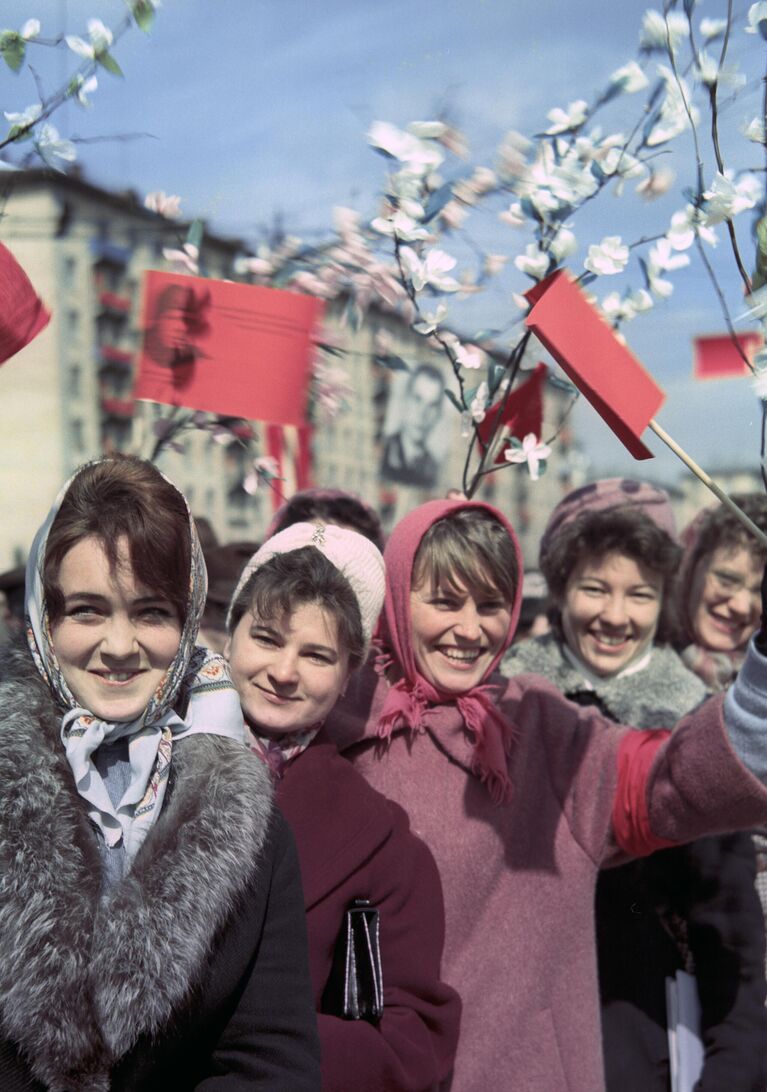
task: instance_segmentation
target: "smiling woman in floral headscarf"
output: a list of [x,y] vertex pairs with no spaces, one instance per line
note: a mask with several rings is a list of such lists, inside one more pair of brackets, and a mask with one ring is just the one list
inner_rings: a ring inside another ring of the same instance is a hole
[[[384,675],[374,686],[369,675],[331,716],[326,725],[374,787],[404,806],[438,862],[445,895],[446,935],[443,976],[463,997],[463,1016],[452,1087],[467,1092],[507,1087],[532,1092],[599,1092],[604,1086],[600,1041],[593,907],[597,871],[617,850],[638,856],[712,830],[745,827],[767,813],[767,791],[737,757],[732,740],[753,742],[758,730],[743,707],[767,711],[767,661],[754,650],[747,701],[742,690],[730,696],[726,729],[720,697],[678,725],[674,733],[631,731],[572,704],[543,679],[529,674],[506,680],[494,671],[512,638],[519,610],[521,563],[514,531],[500,512],[485,503],[434,500],[412,511],[393,531],[386,548],[387,585],[382,638],[388,658],[379,663]],[[760,774],[767,775],[764,747],[755,746]]]
[[272,807],[269,779],[244,746],[238,700],[223,659],[194,646],[206,591],[205,568],[191,517],[182,496],[153,466],[135,458],[114,457],[85,466],[66,484],[32,546],[27,571],[27,653],[17,650],[0,686],[0,1014],[4,1038],[0,1045],[0,1085],[4,1090],[41,1087],[82,1090],[197,1087],[208,1078],[225,1079],[229,1087],[317,1088],[316,1038],[308,979],[300,886],[292,841]]

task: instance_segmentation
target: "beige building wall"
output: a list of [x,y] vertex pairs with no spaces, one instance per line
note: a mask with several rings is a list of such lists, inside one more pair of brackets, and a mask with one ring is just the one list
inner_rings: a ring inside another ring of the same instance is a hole
[[[132,194],[113,195],[78,178],[31,171],[12,177],[3,210],[0,238],[13,251],[51,311],[52,322],[29,347],[0,368],[0,409],[4,437],[0,449],[0,572],[19,564],[60,486],[79,464],[109,449],[128,449],[149,456],[157,443],[152,424],[169,408],[131,402],[133,366],[141,335],[141,286],[144,270],[168,267],[161,255],[164,246],[177,246],[185,229],[146,211]],[[334,419],[318,418],[313,445],[313,484],[356,492],[381,512],[388,528],[416,504],[461,485],[466,446],[459,413],[448,404],[440,424],[440,479],[434,491],[385,481],[380,474],[389,395],[398,375],[376,362],[377,334],[386,334],[392,351],[412,368],[427,361],[441,369],[447,384],[456,389],[448,363],[396,317],[372,308],[358,330],[344,325],[342,307],[329,304],[325,324],[343,344],[345,354],[332,360],[349,374],[349,405]],[[195,514],[207,518],[220,542],[260,539],[273,514],[275,500],[289,489],[288,481],[247,495],[240,484],[255,451],[240,442],[215,443],[208,432],[190,431],[179,437],[184,451],[164,450],[157,464],[184,491]],[[528,567],[536,564],[538,540],[550,511],[567,490],[577,484],[577,446],[566,428],[557,438],[546,475],[532,483],[525,467],[506,468],[488,477],[478,495],[498,505],[518,528]],[[239,242],[206,235],[203,251],[206,274],[229,278]],[[544,437],[554,435],[569,397],[551,384],[546,391]],[[483,375],[467,374],[467,386],[477,385]]]

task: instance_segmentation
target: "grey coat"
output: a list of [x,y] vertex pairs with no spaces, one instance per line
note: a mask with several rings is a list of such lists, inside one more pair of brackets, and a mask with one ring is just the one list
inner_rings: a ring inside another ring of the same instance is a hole
[[0,694],[0,1086],[4,1091],[33,1088],[95,1092],[110,1089],[319,1089],[318,1045],[308,970],[302,896],[294,846],[285,823],[273,808],[268,774],[262,764],[236,741],[209,735],[195,735],[174,744],[169,786],[162,811],[124,880],[102,901],[99,847],[58,738],[60,715],[28,656],[16,653],[5,666]]

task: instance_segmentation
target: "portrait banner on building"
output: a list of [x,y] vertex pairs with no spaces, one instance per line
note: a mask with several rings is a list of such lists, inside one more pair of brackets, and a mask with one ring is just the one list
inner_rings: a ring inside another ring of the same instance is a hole
[[145,275],[142,319],[143,339],[134,393],[135,398],[224,415],[294,426],[304,425],[316,329],[322,316],[322,303],[315,298],[288,291],[149,270]]

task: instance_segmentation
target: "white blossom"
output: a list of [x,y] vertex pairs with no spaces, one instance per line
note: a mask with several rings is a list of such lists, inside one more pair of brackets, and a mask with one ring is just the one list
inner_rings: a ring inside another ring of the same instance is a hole
[[506,461],[516,464],[526,463],[532,480],[537,481],[540,475],[540,463],[544,462],[551,454],[551,447],[539,441],[534,433],[529,433],[524,438],[520,445],[513,444],[507,448],[504,454]]
[[428,286],[440,292],[451,292],[456,291],[461,287],[456,278],[445,275],[456,266],[456,260],[444,251],[438,249],[434,249],[427,252],[425,259],[421,260],[411,247],[403,247],[400,251],[400,257],[403,267],[411,282],[416,293]]
[[489,398],[489,391],[487,383],[483,381],[478,388],[474,398],[471,403],[470,408],[470,413],[472,418],[475,423],[479,424],[485,419]]
[[41,25],[39,20],[35,18],[30,18],[24,23],[19,32],[21,38],[26,41],[30,41],[39,36],[41,28]]
[[448,309],[443,303],[439,303],[434,312],[426,312],[422,314],[419,320],[413,324],[412,329],[416,332],[425,336],[432,334],[438,327],[441,322],[448,316]]
[[765,142],[765,122],[763,116],[756,116],[743,128],[743,134],[748,140],[762,144]]
[[558,265],[559,264],[578,250],[578,243],[575,234],[567,227],[561,226],[549,245],[549,252],[553,257]]
[[700,23],[699,28],[702,37],[710,41],[723,35],[727,27],[727,20],[722,18],[717,19],[713,18],[703,18]]
[[540,249],[536,243],[531,243],[526,246],[525,255],[518,255],[514,260],[515,267],[522,272],[536,279],[540,279],[547,273],[550,263],[550,256]]
[[689,266],[691,257],[686,253],[680,253],[674,249],[669,239],[664,238],[657,241],[649,253],[649,265],[656,271],[674,271]]
[[748,14],[748,25],[745,32],[754,34],[759,33],[763,38],[767,36],[767,2],[759,2],[751,5]]
[[89,107],[91,104],[87,96],[97,90],[98,84],[97,78],[95,74],[85,78],[82,74],[78,73],[75,77],[73,88],[73,92],[80,106]]
[[620,87],[621,92],[634,93],[643,90],[648,86],[648,80],[645,74],[636,61],[631,61],[613,72],[609,78],[610,85]]
[[368,134],[368,142],[389,156],[406,164],[412,173],[422,176],[440,165],[445,157],[437,146],[429,141],[423,140],[413,134],[399,129],[390,123],[378,121],[373,123]]
[[666,51],[670,47],[672,52],[676,52],[678,47],[687,36],[689,31],[689,23],[687,18],[684,14],[670,11],[665,19],[662,13],[652,9],[645,12],[640,33],[640,48],[649,51]]
[[718,171],[714,177],[711,187],[702,194],[705,202],[704,213],[704,222],[710,226],[731,219],[743,211],[753,208],[761,198],[761,184],[754,174],[747,173],[741,176],[737,181],[733,181]]
[[397,210],[389,216],[375,218],[370,224],[371,229],[382,235],[393,237],[395,236],[401,240],[408,242],[423,240],[429,238],[430,232],[415,220],[401,211]]
[[690,115],[696,125],[699,119],[699,111],[691,102],[689,90],[684,80],[676,77],[671,69],[659,64],[658,72],[664,82],[666,94],[662,104],[659,119],[646,140],[648,146],[653,147],[671,140],[685,130],[690,125]]
[[25,127],[33,125],[39,118],[42,113],[42,105],[38,103],[30,106],[21,112],[4,112],[5,118],[15,127]]
[[35,145],[39,154],[46,164],[53,169],[63,170],[62,164],[73,162],[76,158],[76,150],[74,145],[71,141],[61,138],[56,128],[49,124],[43,124],[35,136]]
[[575,129],[585,121],[588,114],[588,103],[584,100],[577,100],[568,104],[567,111],[557,107],[548,112],[547,117],[553,123],[546,131],[546,135],[554,135]]
[[598,244],[592,244],[589,248],[588,255],[584,262],[584,268],[598,275],[610,275],[620,273],[628,263],[630,253],[628,246],[622,243],[620,236],[607,236]]
[[636,187],[636,193],[648,200],[653,200],[663,195],[670,190],[676,180],[676,173],[670,168],[661,167],[652,169],[646,178],[642,179]]
[[177,195],[168,195],[163,191],[154,191],[146,195],[144,202],[144,206],[149,210],[157,213],[169,219],[175,219],[179,217],[181,213],[180,204],[181,198]]
[[89,59],[97,59],[99,55],[107,52],[114,41],[112,32],[101,20],[93,18],[87,21],[87,28],[90,39],[89,43],[77,36],[66,36],[65,40],[67,45],[71,50],[79,55]]

